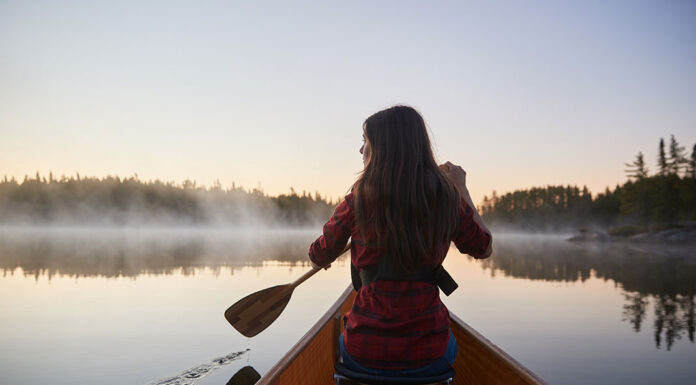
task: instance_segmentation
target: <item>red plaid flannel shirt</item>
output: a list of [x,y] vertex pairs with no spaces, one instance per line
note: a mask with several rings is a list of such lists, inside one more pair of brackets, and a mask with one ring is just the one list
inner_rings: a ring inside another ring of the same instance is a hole
[[[444,356],[449,336],[449,321],[448,310],[440,300],[438,287],[425,282],[413,281],[385,281],[379,280],[358,291],[352,308],[346,315],[346,328],[344,334],[344,342],[349,353],[356,361],[367,367],[392,370],[412,369],[424,366]],[[378,263],[380,256],[373,244],[375,230],[368,227],[366,231],[367,243],[360,235],[354,220],[353,203],[353,194],[349,193],[336,208],[333,217],[323,226],[323,234],[310,246],[309,257],[316,265],[324,266],[334,261],[349,239],[352,238],[351,256],[353,264],[360,269]],[[492,237],[474,222],[472,209],[462,198],[460,209],[460,226],[453,240],[459,251],[476,257],[484,254]],[[449,248],[449,241],[440,247],[430,258],[434,266],[441,264]]]

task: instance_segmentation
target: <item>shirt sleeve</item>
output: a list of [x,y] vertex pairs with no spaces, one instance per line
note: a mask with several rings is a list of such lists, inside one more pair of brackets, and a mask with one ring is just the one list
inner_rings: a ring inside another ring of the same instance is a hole
[[461,253],[470,255],[475,258],[479,258],[486,252],[491,240],[491,236],[488,232],[483,230],[474,219],[474,211],[462,197],[461,202],[459,216],[460,220],[458,229],[453,240],[456,246]]
[[333,215],[323,227],[323,234],[312,243],[309,249],[309,257],[312,262],[320,266],[325,266],[333,262],[346,245],[351,234],[351,230],[354,220],[354,215],[350,203],[351,193],[336,208]]

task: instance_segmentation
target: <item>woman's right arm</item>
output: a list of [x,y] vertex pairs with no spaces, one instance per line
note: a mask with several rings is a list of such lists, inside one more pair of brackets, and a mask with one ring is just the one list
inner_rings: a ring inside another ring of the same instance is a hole
[[487,258],[492,254],[492,234],[479,214],[476,208],[471,199],[468,189],[464,186],[463,190],[460,186],[460,193],[462,197],[473,212],[472,216],[472,220],[480,227],[483,232],[487,234],[489,239],[487,245],[485,252],[482,255],[474,257],[482,259]]

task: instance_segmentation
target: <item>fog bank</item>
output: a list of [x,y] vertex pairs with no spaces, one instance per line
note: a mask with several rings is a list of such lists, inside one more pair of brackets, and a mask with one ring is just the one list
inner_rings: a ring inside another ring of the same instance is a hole
[[47,179],[37,174],[34,179],[25,178],[20,184],[15,179],[0,181],[0,226],[103,226],[192,227],[315,227],[324,223],[332,214],[334,203],[317,194],[297,193],[291,188],[289,194],[273,197],[265,195],[260,189],[247,190],[234,186],[226,190],[218,185],[209,188],[197,187],[195,183],[188,181],[181,185],[158,181],[142,182],[135,177],[123,179],[117,177],[95,178],[68,178],[54,179],[52,175]]

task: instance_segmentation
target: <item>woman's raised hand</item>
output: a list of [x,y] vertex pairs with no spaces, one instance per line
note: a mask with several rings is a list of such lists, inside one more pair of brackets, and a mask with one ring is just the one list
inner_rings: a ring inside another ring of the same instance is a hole
[[438,166],[445,174],[449,178],[462,190],[466,189],[466,172],[459,166],[452,163],[448,161],[443,164]]
[[310,259],[310,263],[313,269],[318,270],[322,269],[328,270],[331,266],[331,264],[329,264],[325,266],[320,266],[316,264],[312,261]]

